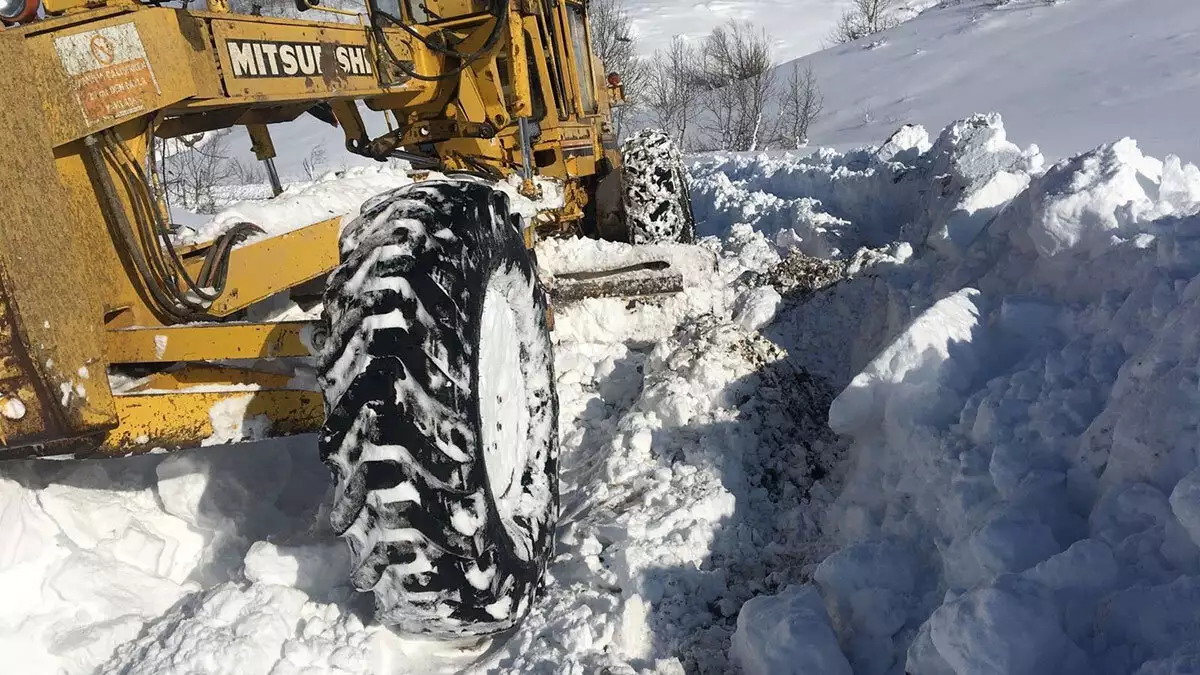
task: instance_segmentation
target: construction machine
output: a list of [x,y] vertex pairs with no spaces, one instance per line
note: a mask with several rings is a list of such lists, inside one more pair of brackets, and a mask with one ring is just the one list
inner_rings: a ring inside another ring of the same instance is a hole
[[[133,0],[0,0],[0,179],[7,194],[0,219],[0,458],[104,457],[311,433],[333,477],[331,525],[351,548],[353,586],[374,594],[377,619],[401,632],[438,636],[481,636],[511,629],[530,611],[551,553],[557,514],[558,429],[548,287],[535,265],[537,241],[549,236],[589,236],[634,242],[685,241],[693,237],[682,166],[672,142],[661,132],[640,132],[619,148],[609,114],[624,99],[619,75],[606,73],[591,49],[586,2],[572,0],[371,0],[360,8],[298,0],[296,18],[232,12],[226,0],[209,0],[204,11]],[[234,222],[203,241],[181,240],[164,203],[158,153],[173,140],[244,125],[260,160],[275,156],[272,129],[308,113],[337,125],[349,152],[382,161],[399,158],[429,172],[426,179],[371,197],[356,214],[297,224],[274,236],[253,222]],[[525,220],[514,212],[501,180],[532,198],[546,179],[559,183],[562,203]],[[255,309],[282,299],[322,308],[313,319],[263,322]],[[386,114],[388,132],[369,136],[363,114]],[[315,366],[316,386],[288,374],[289,363]]]

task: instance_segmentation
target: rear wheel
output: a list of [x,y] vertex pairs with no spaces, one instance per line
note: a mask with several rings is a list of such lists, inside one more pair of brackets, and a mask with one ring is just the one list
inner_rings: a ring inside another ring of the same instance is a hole
[[402,632],[449,637],[485,635],[511,629],[527,615],[551,554],[558,507],[557,464],[557,410],[551,346],[546,323],[547,303],[506,196],[479,181],[436,180],[409,185],[371,199],[342,234],[340,266],[331,275],[325,297],[329,335],[318,366],[328,415],[318,446],[336,481],[331,525],[350,545],[354,565],[352,580],[357,589],[374,592],[378,620]]
[[630,241],[635,244],[670,242],[693,243],[695,239],[695,226],[681,153],[672,139],[663,131],[647,128],[626,140],[622,148],[623,205]]

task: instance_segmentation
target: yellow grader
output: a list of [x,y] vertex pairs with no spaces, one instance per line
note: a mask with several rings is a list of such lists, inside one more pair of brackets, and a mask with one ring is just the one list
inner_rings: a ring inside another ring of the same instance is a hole
[[[121,456],[212,443],[219,413],[241,421],[222,443],[311,432],[333,477],[332,526],[353,552],[352,584],[375,597],[377,620],[399,631],[437,636],[485,636],[512,628],[530,611],[552,549],[557,513],[557,413],[547,288],[536,267],[536,242],[544,236],[589,236],[637,242],[690,239],[691,219],[679,154],[660,132],[639,133],[618,148],[609,112],[623,97],[618,75],[605,73],[590,45],[587,3],[574,0],[372,0],[362,8],[325,7],[300,0],[298,9],[338,14],[337,20],[320,21],[231,12],[226,0],[209,0],[203,12],[133,0],[0,0],[0,149],[0,177],[6,196],[0,219],[0,458]],[[205,242],[180,242],[163,201],[155,150],[167,140],[243,125],[260,160],[274,157],[271,127],[311,113],[341,127],[347,151],[382,161],[397,157],[440,173],[367,200],[357,214],[309,223],[268,238],[252,223],[237,223]],[[563,204],[526,221],[512,212],[501,179],[532,195],[543,178],[561,183]],[[281,298],[323,304],[319,320],[257,322],[253,309]],[[314,364],[319,386],[301,387],[277,365]],[[390,131],[371,138],[363,110],[386,114]]]

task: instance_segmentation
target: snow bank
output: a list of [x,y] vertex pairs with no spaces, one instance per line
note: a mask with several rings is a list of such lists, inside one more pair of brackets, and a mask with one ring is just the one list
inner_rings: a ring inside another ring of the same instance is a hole
[[905,125],[881,145],[841,154],[823,149],[809,155],[718,155],[693,162],[693,191],[699,234],[721,235],[737,222],[751,225],[784,247],[795,247],[814,257],[847,257],[861,247],[881,247],[900,241],[929,244],[940,250],[962,249],[970,244],[996,210],[1023,190],[1044,161],[1035,145],[1023,150],[1009,142],[998,114],[976,116],[945,129],[932,143],[923,127]]
[[[1127,138],[1043,168],[1035,149],[1021,151],[1006,142],[1000,118],[991,114],[956,122],[929,145],[908,129],[886,146],[843,155],[823,151],[807,158],[716,158],[697,163],[698,192],[718,206],[707,213],[709,228],[734,220],[815,255],[850,254],[854,247],[898,240],[912,250],[883,249],[865,266],[848,265],[847,279],[813,296],[785,297],[778,320],[766,330],[805,364],[843,388],[828,413],[831,427],[853,440],[844,489],[823,519],[824,531],[843,547],[819,565],[812,578],[854,673],[1088,673],[1187,672],[1200,648],[1193,598],[1200,575],[1196,439],[1200,343],[1194,328],[1200,320],[1200,171],[1171,156],[1162,161],[1146,156]],[[758,607],[748,604],[746,625],[733,640],[744,663],[788,653],[789,645],[767,644],[752,622]],[[813,623],[811,606],[769,620],[783,626]],[[804,198],[813,210],[758,208]],[[797,650],[808,650],[819,629],[793,640]],[[846,357],[827,358],[840,345]]]

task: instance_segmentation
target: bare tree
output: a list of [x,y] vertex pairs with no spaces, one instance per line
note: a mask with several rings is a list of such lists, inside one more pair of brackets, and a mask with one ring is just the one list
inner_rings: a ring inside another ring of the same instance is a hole
[[900,23],[899,19],[895,16],[892,9],[896,0],[854,0],[854,6],[843,14],[830,37],[831,41],[836,44],[844,44],[894,27]]
[[302,168],[308,180],[313,181],[317,180],[326,164],[327,154],[325,148],[320,145],[316,145],[312,149],[307,157],[302,162]]
[[608,73],[616,72],[620,75],[625,92],[626,105],[613,109],[614,124],[618,137],[628,117],[644,103],[645,91],[649,77],[648,63],[637,55],[636,42],[628,12],[624,0],[592,0],[588,6],[593,48]]
[[770,130],[763,127],[766,107],[774,92],[773,58],[770,38],[766,31],[758,29],[748,22],[732,21],[725,26],[716,28],[705,40],[701,49],[701,65],[693,80],[704,91],[703,106],[706,114],[704,128],[708,135],[708,144],[717,149],[737,151],[756,150],[765,140]]
[[810,126],[823,113],[824,99],[817,82],[815,74],[810,63],[801,71],[799,64],[794,64],[779,97],[779,113],[778,124],[775,136],[781,143],[797,148],[807,145]]
[[699,69],[700,57],[697,50],[677,35],[667,50],[656,50],[647,73],[644,105],[653,123],[668,133],[683,147],[688,147],[690,127],[698,115],[698,97],[700,93],[694,79]]
[[233,168],[238,182],[243,185],[252,185],[266,182],[266,176],[260,165],[256,162],[252,163],[245,163],[234,159]]
[[[180,149],[164,159],[163,186],[170,197],[184,207],[197,213],[214,213],[217,208],[217,188],[238,175],[237,165],[229,156],[227,150],[227,137],[231,130],[226,129],[209,133],[206,137],[195,139],[187,149]],[[191,139],[181,139],[187,146]]]

